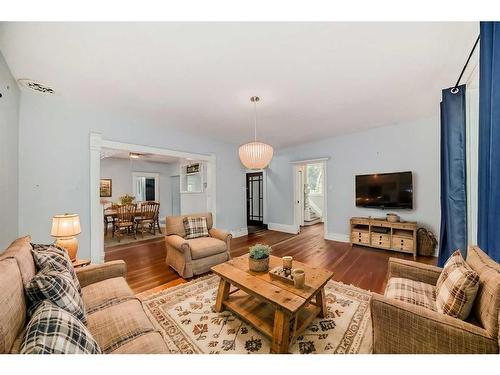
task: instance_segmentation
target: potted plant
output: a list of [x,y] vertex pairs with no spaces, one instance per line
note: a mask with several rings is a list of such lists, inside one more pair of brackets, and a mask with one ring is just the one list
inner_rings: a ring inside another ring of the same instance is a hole
[[249,270],[256,272],[266,272],[269,268],[269,255],[271,251],[271,247],[267,245],[261,244],[257,244],[249,247]]
[[125,205],[133,203],[133,202],[135,199],[135,197],[128,194],[126,194],[119,197],[119,201],[121,205]]

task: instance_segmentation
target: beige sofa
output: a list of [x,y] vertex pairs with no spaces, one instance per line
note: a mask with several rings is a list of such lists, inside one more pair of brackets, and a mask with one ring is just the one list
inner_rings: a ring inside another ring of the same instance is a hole
[[[212,266],[222,263],[230,259],[230,243],[232,236],[228,233],[212,227],[213,221],[211,213],[199,213],[181,216],[166,216],[166,263],[176,271],[182,278],[188,278],[208,272]],[[188,217],[206,217],[209,233],[209,237],[204,237],[192,239],[185,239],[186,234],[184,229],[183,218]]]
[[[82,289],[83,297],[88,318],[87,326],[103,353],[170,353],[160,333],[156,330],[144,311],[141,303],[135,296],[125,280],[126,272],[126,264],[122,261],[115,261],[106,263],[75,269]],[[27,309],[23,285],[27,283],[35,274],[35,266],[31,252],[30,236],[16,239],[0,256],[0,353],[18,353],[23,337],[23,330],[27,322]]]
[[[479,290],[469,317],[466,322],[428,308],[379,295],[374,293],[371,303],[371,307],[373,330],[373,353],[498,353],[500,337],[499,333],[500,307],[500,265],[487,256],[479,247],[469,247],[466,263],[479,274],[480,282]],[[430,303],[435,300],[435,286],[442,269],[437,267],[399,259],[389,258],[389,283],[392,278],[410,279],[416,282],[413,286],[414,300],[421,300],[429,295]]]

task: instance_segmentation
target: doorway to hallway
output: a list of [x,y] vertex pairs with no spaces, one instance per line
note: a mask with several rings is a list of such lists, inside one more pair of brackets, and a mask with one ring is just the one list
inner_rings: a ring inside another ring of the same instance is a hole
[[303,227],[325,222],[324,228],[325,236],[327,226],[326,224],[328,211],[327,208],[326,167],[328,159],[315,159],[313,160],[307,160],[293,163],[294,175],[294,223],[298,233]]

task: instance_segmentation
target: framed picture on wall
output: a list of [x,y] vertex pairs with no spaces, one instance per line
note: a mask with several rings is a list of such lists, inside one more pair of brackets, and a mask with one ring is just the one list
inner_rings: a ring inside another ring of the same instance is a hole
[[200,171],[200,164],[198,163],[194,164],[192,164],[187,166],[186,169],[186,174],[190,174],[199,173]]
[[100,197],[111,197],[112,195],[112,179],[101,179],[100,182]]

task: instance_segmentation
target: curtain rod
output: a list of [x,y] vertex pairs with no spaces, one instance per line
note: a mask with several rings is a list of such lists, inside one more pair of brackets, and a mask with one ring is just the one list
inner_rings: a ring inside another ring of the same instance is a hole
[[452,90],[457,90],[457,88],[464,73],[473,54],[480,39],[480,35],[479,34],[472,49],[463,68],[455,85]]

